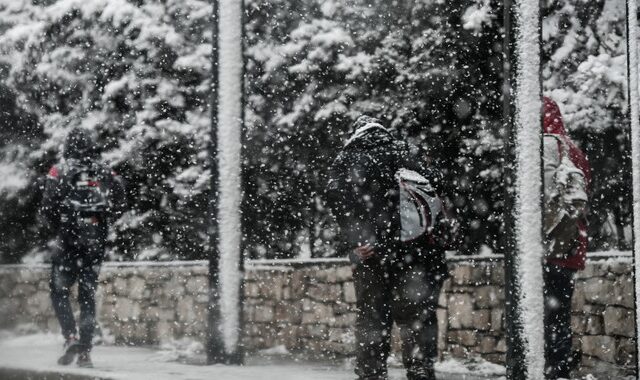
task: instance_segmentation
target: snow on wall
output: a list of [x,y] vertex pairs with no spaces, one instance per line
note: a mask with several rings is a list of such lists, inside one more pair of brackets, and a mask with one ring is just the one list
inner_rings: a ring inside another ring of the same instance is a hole
[[516,269],[519,275],[521,294],[521,308],[520,317],[522,321],[528,379],[544,379],[543,295],[542,258],[543,259],[541,195],[541,109],[539,19],[539,2],[535,0],[519,0],[517,4],[517,23],[519,27],[517,39],[517,51],[518,63],[516,105],[516,150],[517,154],[515,218],[516,222],[516,240],[517,248]]
[[239,264],[241,252],[241,222],[240,218],[241,186],[242,81],[243,75],[242,28],[242,0],[219,0],[219,7],[219,98],[217,139],[218,143],[219,187],[219,210],[218,219],[220,235],[219,241],[220,259],[220,280],[222,329],[226,353],[235,353],[239,337],[239,293],[242,276]]
[[[629,58],[628,62],[630,111],[631,125],[632,154],[633,208],[634,244],[635,263],[636,267],[635,286],[636,295],[640,294],[640,280],[637,275],[637,267],[640,262],[640,150],[640,98],[638,76],[638,34],[637,5],[636,0],[627,0],[628,30],[627,43],[628,49],[627,53]],[[636,301],[636,327],[640,325],[640,308]],[[636,342],[638,350],[640,348],[640,339]]]

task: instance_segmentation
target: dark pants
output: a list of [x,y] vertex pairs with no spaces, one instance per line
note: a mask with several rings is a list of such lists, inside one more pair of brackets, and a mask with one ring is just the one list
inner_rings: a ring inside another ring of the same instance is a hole
[[373,258],[357,265],[353,273],[358,309],[356,325],[356,373],[360,379],[386,379],[387,375],[386,361],[389,355],[391,330],[393,321],[398,325],[401,334],[403,363],[410,378],[432,368],[437,354],[437,322],[436,311],[439,294],[442,282],[441,278],[426,270],[425,266],[417,265],[400,269],[382,264]]
[[87,350],[91,349],[95,325],[96,306],[95,301],[95,294],[101,263],[94,261],[85,262],[81,259],[54,259],[52,266],[50,282],[50,293],[53,307],[61,327],[63,336],[67,339],[72,336],[77,336],[77,329],[70,301],[70,289],[74,283],[78,282],[78,301],[80,310],[79,333],[79,343]]
[[574,270],[566,269],[555,265],[547,264],[544,268],[544,309],[546,375],[548,379],[554,379],[560,377],[569,377],[569,373],[574,363],[571,363],[572,357],[571,305],[571,301],[574,289]]

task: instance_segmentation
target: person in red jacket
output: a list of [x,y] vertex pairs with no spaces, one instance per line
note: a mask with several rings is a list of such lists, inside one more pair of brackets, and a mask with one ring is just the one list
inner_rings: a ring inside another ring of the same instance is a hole
[[569,378],[570,372],[577,364],[576,356],[572,354],[571,301],[574,290],[574,276],[576,271],[584,269],[588,242],[586,216],[591,172],[589,163],[586,156],[569,137],[565,129],[559,107],[552,99],[544,96],[543,137],[544,152],[543,156],[544,174],[544,212],[543,225],[547,250],[543,275],[544,279],[545,370],[546,379]]

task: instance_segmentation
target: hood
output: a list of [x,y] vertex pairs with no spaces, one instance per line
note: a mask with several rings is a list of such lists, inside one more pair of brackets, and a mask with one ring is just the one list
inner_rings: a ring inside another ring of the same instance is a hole
[[564,142],[569,146],[569,157],[576,167],[583,171],[587,183],[587,187],[589,187],[591,182],[591,169],[586,155],[571,139],[567,133],[564,126],[560,109],[555,101],[548,97],[543,97],[543,105],[544,109],[543,122],[543,129],[544,133],[559,135]]
[[377,141],[382,141],[392,139],[390,132],[382,125],[379,119],[367,116],[360,116],[354,123],[352,129],[353,131],[351,136],[344,145],[347,146],[355,142],[374,143]]
[[558,106],[556,102],[550,98],[545,96],[543,99],[543,108],[544,112],[543,121],[543,129],[544,133],[555,134],[566,136],[567,135],[562,118],[562,115]]
[[63,156],[66,159],[73,159],[83,161],[95,158],[97,152],[95,143],[87,130],[79,128],[73,128],[68,134],[65,141]]

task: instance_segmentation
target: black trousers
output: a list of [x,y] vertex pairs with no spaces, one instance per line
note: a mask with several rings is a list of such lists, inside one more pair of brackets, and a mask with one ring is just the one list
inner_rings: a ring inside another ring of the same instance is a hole
[[91,349],[95,326],[96,307],[95,296],[100,268],[100,262],[95,260],[84,260],[80,257],[73,259],[69,258],[63,259],[58,258],[53,261],[50,280],[50,295],[55,313],[61,327],[63,336],[67,339],[72,336],[77,336],[78,333],[70,301],[70,289],[77,281],[78,285],[78,300],[80,312],[79,329],[79,342],[87,350]]
[[386,361],[389,355],[391,330],[394,320],[399,327],[402,341],[402,350],[403,362],[409,378],[433,367],[437,353],[437,343],[438,329],[436,309],[443,278],[434,274],[424,265],[417,264],[403,268],[381,263],[377,260],[371,259],[356,265],[353,274],[358,309],[356,325],[356,373],[360,379],[387,379]]
[[559,377],[568,378],[574,363],[571,363],[572,357],[571,303],[574,290],[574,270],[568,269],[550,264],[546,264],[543,272],[544,284],[544,324],[546,373],[547,379],[555,379]]

